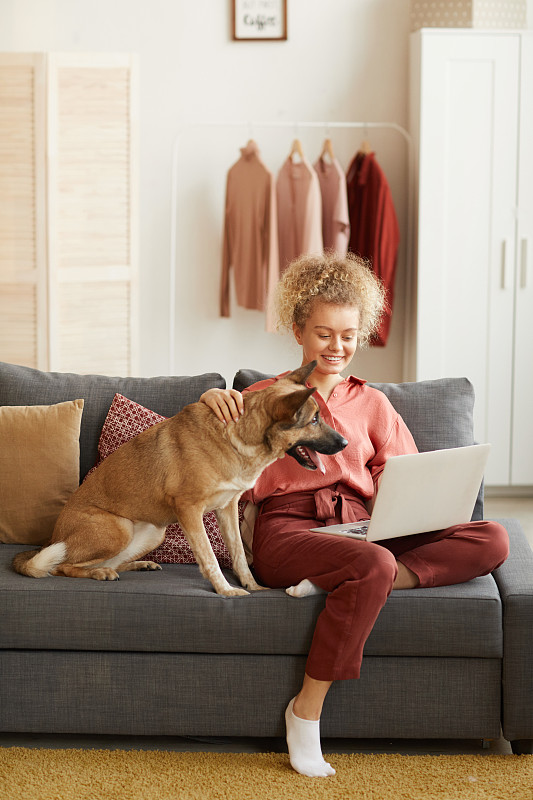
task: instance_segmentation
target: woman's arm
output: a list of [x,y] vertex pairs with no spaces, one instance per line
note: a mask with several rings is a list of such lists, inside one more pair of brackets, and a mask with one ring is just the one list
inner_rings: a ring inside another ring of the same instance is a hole
[[225,424],[233,420],[237,422],[240,416],[244,411],[244,405],[242,395],[239,391],[232,389],[226,389],[212,388],[203,393],[199,398],[199,402],[205,403],[216,415],[219,420]]

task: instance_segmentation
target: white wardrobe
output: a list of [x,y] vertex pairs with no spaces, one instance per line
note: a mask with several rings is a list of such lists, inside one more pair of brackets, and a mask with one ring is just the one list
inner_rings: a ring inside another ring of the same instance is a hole
[[424,29],[411,35],[411,131],[414,139],[417,230],[415,234],[416,269],[413,284],[413,310],[410,335],[410,377],[418,380],[446,376],[467,376],[476,390],[475,433],[477,440],[493,443],[486,478],[487,486],[533,486],[533,33]]
[[136,58],[128,54],[1,53],[0,58],[0,360],[50,370],[128,375],[137,372],[138,330],[138,132]]

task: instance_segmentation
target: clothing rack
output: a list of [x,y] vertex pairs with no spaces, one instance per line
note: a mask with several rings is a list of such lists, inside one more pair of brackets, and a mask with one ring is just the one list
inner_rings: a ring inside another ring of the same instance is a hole
[[239,129],[253,139],[256,130],[278,128],[292,129],[297,139],[300,130],[309,129],[322,129],[327,138],[331,129],[361,129],[365,131],[372,129],[385,129],[398,133],[406,142],[408,187],[406,254],[405,307],[405,327],[404,374],[407,374],[407,346],[410,327],[412,288],[412,249],[414,201],[413,149],[412,139],[408,131],[397,123],[391,122],[357,121],[310,121],[305,122],[291,121],[267,121],[257,122],[249,121],[212,121],[187,123],[182,126],[174,138],[172,154],[171,185],[171,216],[169,282],[169,374],[173,374],[175,367],[175,339],[176,317],[175,300],[176,288],[177,227],[179,160],[181,141],[186,134],[194,129],[211,128],[232,128]]

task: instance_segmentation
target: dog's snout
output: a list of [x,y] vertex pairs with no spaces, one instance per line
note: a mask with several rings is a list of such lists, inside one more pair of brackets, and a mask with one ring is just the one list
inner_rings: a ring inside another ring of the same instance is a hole
[[323,438],[323,440],[319,442],[310,443],[313,448],[317,451],[328,455],[332,455],[341,451],[348,445],[348,441],[340,434],[330,429],[329,435]]
[[338,434],[337,434],[335,450],[335,452],[338,452],[344,449],[348,444],[348,440],[346,440],[342,435]]

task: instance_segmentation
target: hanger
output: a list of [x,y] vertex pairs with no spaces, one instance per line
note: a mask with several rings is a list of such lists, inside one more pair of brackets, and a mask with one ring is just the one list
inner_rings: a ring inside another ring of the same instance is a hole
[[320,155],[320,159],[325,160],[329,160],[332,164],[335,158],[332,142],[329,137],[324,140],[322,151]]
[[[292,144],[291,151],[289,157],[293,162],[304,161],[304,156],[303,149],[301,141],[297,138],[295,138]],[[297,157],[295,160],[295,156]]]
[[357,154],[366,156],[373,152],[372,147],[369,141],[368,134],[368,125],[364,122],[363,129],[363,139],[359,147]]
[[368,126],[364,123],[363,138],[358,151],[358,155],[368,155],[372,153],[372,147],[369,141],[368,134]]

